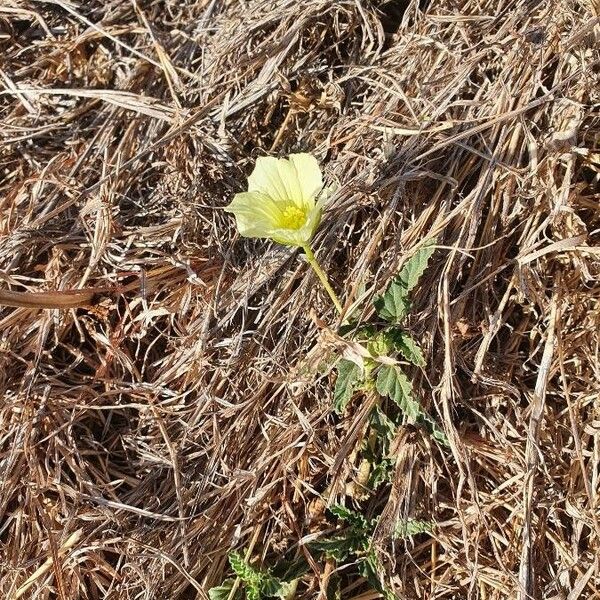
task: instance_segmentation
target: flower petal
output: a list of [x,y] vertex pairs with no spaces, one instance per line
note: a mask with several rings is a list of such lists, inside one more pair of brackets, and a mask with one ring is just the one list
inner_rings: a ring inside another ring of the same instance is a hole
[[312,238],[321,221],[323,206],[323,202],[317,202],[314,207],[314,208],[310,210],[307,216],[307,221],[305,226],[309,234],[309,240]]
[[286,191],[286,198],[299,208],[304,209],[306,204],[299,179],[297,170],[292,162],[286,159],[278,159],[278,169],[280,177]]
[[248,178],[248,192],[259,192],[276,200],[288,200],[287,188],[281,178],[278,164],[279,160],[273,157],[259,157],[256,162],[255,168]]
[[322,175],[317,159],[309,153],[298,153],[290,155],[289,159],[296,171],[301,190],[302,200],[307,201],[313,200],[323,186]]
[[235,195],[232,201],[224,210],[234,214],[240,235],[247,237],[270,237],[269,232],[274,229],[281,218],[281,210],[276,202],[268,196],[258,192],[243,192]]
[[258,158],[254,169],[248,179],[248,192],[236,194],[225,210],[234,214],[239,233],[244,237],[261,238],[269,238],[279,243],[290,246],[307,246],[320,222],[322,209],[322,202],[316,198],[322,187],[321,173],[316,159],[311,154],[292,154],[288,159],[277,159],[273,157],[262,157]]
[[280,244],[288,246],[296,246],[300,247],[304,246],[306,242],[300,232],[302,230],[277,229],[273,229],[270,233],[270,239]]

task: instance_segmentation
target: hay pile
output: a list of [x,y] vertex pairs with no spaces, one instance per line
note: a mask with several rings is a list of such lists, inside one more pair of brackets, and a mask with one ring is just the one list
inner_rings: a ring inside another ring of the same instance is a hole
[[[202,598],[230,572],[226,556],[234,547],[267,564],[329,525],[321,495],[328,487],[331,501],[354,503],[344,492],[355,473],[354,452],[364,433],[364,397],[357,395],[344,419],[330,411],[334,372],[302,369],[306,356],[325,356],[327,344],[314,314],[334,329],[337,318],[312,272],[293,250],[241,239],[222,207],[241,189],[257,155],[310,151],[320,158],[328,181],[338,186],[316,239],[316,249],[345,303],[382,289],[419,241],[435,235],[439,246],[417,294],[409,327],[425,348],[428,367],[411,375],[422,402],[444,427],[452,448],[442,449],[423,433],[405,443],[402,481],[395,482],[403,511],[435,521],[436,531],[390,550],[389,573],[399,598],[600,598],[598,553],[600,546],[600,361],[599,62],[600,8],[595,0],[443,0],[399,1],[355,0],[189,0],[88,2],[5,0],[0,9],[0,236],[1,293],[100,287],[91,307],[56,311],[21,305],[0,312],[0,594],[6,598],[159,599]],[[321,598],[328,566],[314,560],[297,593],[299,598]],[[342,598],[376,598],[362,582],[349,579],[343,583]],[[384,488],[365,510],[380,513],[390,494]]]

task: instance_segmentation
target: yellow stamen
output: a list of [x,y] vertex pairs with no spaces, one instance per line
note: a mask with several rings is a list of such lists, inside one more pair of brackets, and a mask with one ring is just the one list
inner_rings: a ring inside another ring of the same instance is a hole
[[282,212],[282,216],[278,220],[279,228],[295,230],[299,229],[306,223],[306,212],[300,208],[294,205],[286,207]]

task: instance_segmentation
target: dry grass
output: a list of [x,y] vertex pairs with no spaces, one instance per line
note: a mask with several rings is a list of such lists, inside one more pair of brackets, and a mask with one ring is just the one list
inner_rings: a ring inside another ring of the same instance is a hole
[[[3,298],[26,304],[0,312],[0,591],[4,598],[160,599],[201,598],[227,574],[227,551],[242,548],[268,563],[324,526],[322,493],[331,484],[329,501],[341,501],[354,472],[351,456],[362,436],[365,398],[357,397],[343,420],[331,415],[332,373],[308,375],[300,368],[306,355],[324,357],[327,345],[307,307],[333,326],[336,318],[314,276],[295,252],[237,238],[231,218],[220,210],[243,185],[257,155],[314,151],[337,189],[317,239],[317,249],[346,304],[353,302],[360,287],[377,292],[420,240],[436,234],[440,246],[417,296],[411,328],[427,350],[428,366],[413,377],[417,391],[451,438],[452,451],[441,451],[423,435],[403,444],[394,494],[405,510],[438,523],[435,534],[397,548],[390,565],[399,598],[541,599],[572,600],[600,597],[600,252],[599,3],[595,0],[435,0],[384,2],[373,0],[167,0],[91,2],[5,0],[0,7],[0,273]],[[66,300],[34,292],[97,287],[92,307],[48,310],[35,305]],[[326,566],[316,561],[298,590],[301,598],[318,598]],[[365,587],[348,581],[342,598],[374,598]],[[368,510],[384,507],[389,491],[384,490]]]

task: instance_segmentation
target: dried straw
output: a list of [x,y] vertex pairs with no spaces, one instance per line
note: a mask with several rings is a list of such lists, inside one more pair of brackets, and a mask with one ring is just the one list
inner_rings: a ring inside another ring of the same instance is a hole
[[[317,238],[317,250],[346,305],[379,291],[421,241],[436,235],[439,247],[416,298],[410,328],[426,349],[428,367],[411,375],[420,398],[449,434],[451,450],[440,450],[425,436],[397,439],[397,481],[371,504],[372,511],[434,519],[436,532],[391,549],[390,574],[399,598],[580,599],[599,597],[600,461],[599,68],[600,7],[595,0],[428,0],[399,2],[368,0],[246,0],[119,1],[5,0],[0,8],[0,271],[2,294],[24,293],[28,303],[0,311],[0,592],[4,598],[66,599],[201,598],[229,572],[225,554],[235,547],[270,565],[289,547],[308,553],[303,542],[325,527],[325,501],[353,502],[345,494],[355,475],[369,399],[358,396],[342,420],[331,414],[332,373],[302,369],[308,359],[325,358],[329,343],[317,323],[335,327],[335,314],[307,265],[292,251],[238,239],[231,219],[221,209],[244,183],[257,155],[314,151],[337,189]],[[299,587],[298,598],[317,598],[331,569],[309,557],[312,570]],[[65,289],[75,308],[42,308],[41,300]],[[374,598],[365,585],[347,580],[342,598]]]

